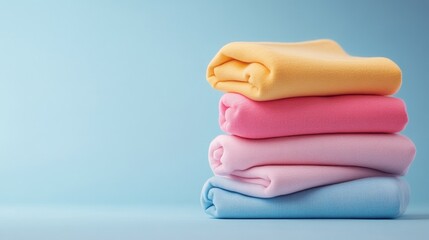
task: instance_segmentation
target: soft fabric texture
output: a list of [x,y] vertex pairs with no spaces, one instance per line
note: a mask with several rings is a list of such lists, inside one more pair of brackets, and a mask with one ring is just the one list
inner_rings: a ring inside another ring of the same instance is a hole
[[222,130],[231,134],[247,138],[265,138],[296,135],[327,133],[346,133],[363,132],[370,133],[374,132],[393,133],[401,131],[405,126],[408,120],[404,102],[400,99],[391,97],[370,95],[351,95],[324,97],[307,97],[291,98],[272,101],[259,102],[253,101],[239,94],[229,93],[222,96],[219,103],[219,123]]
[[[250,197],[232,191],[227,187],[234,184],[234,180],[221,177],[213,177],[206,182],[203,188],[201,196],[201,202],[204,209],[207,214],[215,218],[396,218],[403,214],[408,204],[409,192],[407,184],[403,180],[393,177],[383,177],[369,178],[352,181],[315,188],[288,195],[281,196],[267,199]],[[221,185],[225,187],[218,187]]]
[[225,177],[235,180],[234,184],[225,186],[220,183],[219,187],[224,188],[250,196],[264,198],[269,198],[292,193],[315,187],[363,178],[381,176],[390,176],[387,174],[373,169],[358,167],[333,166],[299,165],[283,166],[285,165],[268,165],[264,166],[260,166],[241,171],[237,171]]
[[375,169],[384,172],[397,175],[404,175],[407,171],[415,155],[416,150],[412,141],[406,137],[398,134],[322,134],[314,135],[296,136],[257,140],[240,138],[235,136],[223,135],[218,136],[211,142],[208,155],[210,166],[215,174],[220,175],[241,175],[249,169],[256,166],[272,165],[278,166],[314,165],[337,166],[355,166]]
[[207,70],[207,79],[214,88],[226,92],[233,92],[240,93],[254,100],[261,101],[303,96],[320,96],[350,94],[366,94],[387,95],[394,94],[401,86],[401,72],[399,67],[392,61],[386,58],[378,57],[356,57],[350,56],[335,42],[331,40],[317,40],[297,43],[232,42],[226,45],[221,49],[210,63]]

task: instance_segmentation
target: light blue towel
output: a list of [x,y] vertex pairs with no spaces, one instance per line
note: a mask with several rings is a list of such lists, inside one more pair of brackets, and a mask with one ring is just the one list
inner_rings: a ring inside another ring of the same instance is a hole
[[201,200],[203,206],[206,213],[215,218],[395,218],[401,216],[404,212],[408,204],[409,198],[409,191],[407,183],[402,179],[394,177],[379,177],[367,178],[341,183],[314,188],[291,194],[272,198],[257,198],[248,196],[226,190],[228,185],[235,185],[234,180],[222,177],[216,176],[209,179],[205,184],[202,191]]

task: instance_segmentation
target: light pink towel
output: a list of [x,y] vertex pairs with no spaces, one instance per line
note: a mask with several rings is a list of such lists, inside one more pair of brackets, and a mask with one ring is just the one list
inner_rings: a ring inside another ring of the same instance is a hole
[[264,166],[254,167],[244,171],[237,171],[226,177],[236,180],[236,185],[229,186],[228,190],[246,195],[263,198],[269,198],[293,193],[315,187],[344,182],[368,177],[387,176],[391,175],[372,169],[357,167],[331,166],[300,165],[284,166],[268,165]]
[[321,134],[315,135],[294,136],[268,139],[246,139],[234,136],[222,135],[215,138],[211,143],[209,149],[209,163],[214,173],[218,175],[225,175],[232,174],[236,171],[240,171],[248,169],[255,166],[270,165],[301,165],[354,166],[370,168],[397,175],[404,175],[408,168],[414,158],[416,150],[413,142],[406,137],[398,134]]
[[267,198],[291,193],[314,187],[358,179],[368,177],[394,175],[401,175],[406,172],[415,154],[415,146],[409,139],[403,136],[394,134],[324,134],[320,135],[294,136],[281,138],[254,140],[239,138],[240,137],[222,135],[215,138],[210,145],[209,152],[209,159],[210,165],[215,175],[225,176],[237,180],[237,188],[230,191],[236,191],[247,195]]
[[308,134],[331,133],[354,133],[358,132],[375,133],[393,133],[401,131],[405,126],[408,120],[404,102],[400,99],[386,96],[364,95],[349,95],[325,97],[302,97],[260,102],[253,101],[239,94],[231,93],[226,93],[221,99],[219,105],[219,123],[222,130],[231,134],[247,138],[265,138]]

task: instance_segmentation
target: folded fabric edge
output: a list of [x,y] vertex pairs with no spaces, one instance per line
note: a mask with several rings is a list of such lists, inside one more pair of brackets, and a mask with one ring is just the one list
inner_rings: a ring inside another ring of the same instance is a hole
[[[402,176],[406,175],[411,164],[415,158],[416,152],[416,147],[413,141],[408,137],[399,133],[334,133],[330,134],[318,134],[294,136],[288,136],[270,139],[248,139],[232,135],[226,135],[222,134],[215,137],[210,143],[208,151],[208,160],[210,168],[215,175],[223,176],[227,176],[236,171],[242,171],[257,167],[268,165],[269,166],[290,166],[300,165],[307,166],[332,166],[355,167],[373,169],[384,173]],[[336,136],[340,137],[345,136],[365,136],[363,135],[382,136],[390,136],[398,138],[402,141],[402,146],[407,146],[402,151],[407,154],[401,159],[407,159],[407,161],[403,161],[401,165],[401,169],[395,170],[382,168],[375,166],[370,166],[363,164],[351,164],[325,163],[300,163],[296,162],[290,163],[269,163],[258,163],[241,168],[235,168],[230,159],[223,157],[229,152],[231,139],[229,138],[235,138],[235,141],[254,141],[256,142],[261,141],[280,140],[284,138],[293,139],[311,138],[318,137],[329,136],[333,137]]]
[[[211,217],[217,219],[271,219],[275,218],[280,219],[393,219],[401,217],[405,212],[409,203],[410,188],[407,182],[399,177],[377,177],[365,178],[365,181],[372,179],[380,179],[387,178],[396,182],[397,202],[398,204],[396,208],[398,212],[393,212],[380,216],[321,216],[306,216],[305,214],[301,216],[275,216],[277,217],[269,216],[240,217],[234,216],[221,216],[214,202],[214,191],[218,190],[224,192],[228,192],[229,194],[238,195],[249,198],[257,199],[257,197],[251,197],[216,186],[211,183],[212,179],[214,182],[216,177],[212,177],[207,180],[202,189],[200,201],[205,213]],[[353,182],[362,181],[362,179],[355,180],[317,187],[290,194],[279,196],[272,198],[266,198],[263,200],[269,201],[273,199],[302,194],[305,192],[312,192],[324,188],[329,188],[330,186],[347,184]]]
[[205,213],[214,218],[216,218],[217,213],[216,208],[212,200],[214,196],[210,196],[212,193],[211,189],[213,189],[213,185],[211,183],[211,178],[204,183],[201,194],[200,201],[201,205],[203,208],[205,212]]

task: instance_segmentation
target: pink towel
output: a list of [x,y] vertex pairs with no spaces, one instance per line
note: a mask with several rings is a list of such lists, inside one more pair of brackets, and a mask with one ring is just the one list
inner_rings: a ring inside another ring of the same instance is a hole
[[264,198],[269,198],[293,193],[315,187],[344,182],[368,177],[389,176],[388,174],[372,169],[357,167],[331,166],[300,165],[288,166],[282,166],[269,165],[256,167],[241,171],[237,171],[226,177],[236,180],[236,185],[229,186],[228,190],[250,196]]
[[331,133],[354,133],[358,132],[373,133],[393,133],[401,131],[405,126],[408,120],[405,105],[403,101],[397,98],[384,96],[366,95],[349,95],[325,97],[301,97],[262,102],[253,101],[239,94],[231,93],[226,93],[221,99],[219,105],[219,123],[222,130],[231,134],[247,138],[265,138],[308,134]]
[[213,172],[217,175],[232,175],[238,172],[242,174],[248,169],[256,166],[271,165],[289,166],[296,165],[353,166],[369,168],[388,173],[398,175],[404,175],[415,156],[415,147],[412,141],[404,136],[397,134],[321,134],[319,135],[313,135],[295,136],[267,139],[246,139],[234,136],[222,135],[215,138],[211,143],[209,149],[209,162]]
[[212,141],[209,150],[209,161],[215,175],[219,175],[234,179],[237,183],[235,188],[229,190],[239,192],[246,195],[264,198],[268,198],[288,194],[315,187],[369,177],[396,175],[401,175],[406,172],[415,154],[414,144],[406,137],[394,134],[325,134],[319,135],[296,136],[270,139],[255,140],[223,135],[219,136]]

